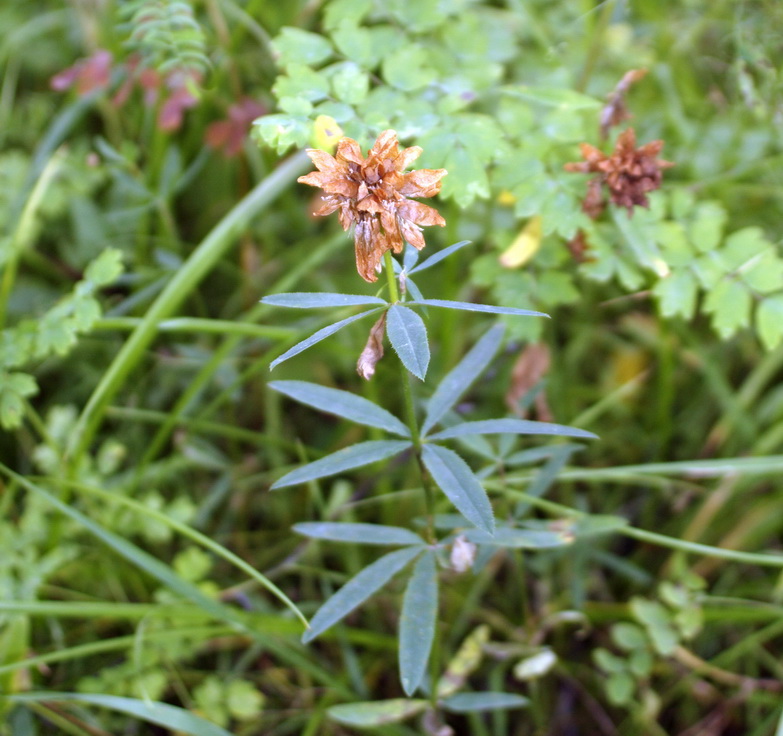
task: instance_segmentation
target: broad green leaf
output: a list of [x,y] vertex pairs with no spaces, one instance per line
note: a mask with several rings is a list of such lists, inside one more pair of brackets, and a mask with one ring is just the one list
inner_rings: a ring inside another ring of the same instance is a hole
[[138,719],[153,723],[179,733],[194,736],[231,736],[230,732],[182,708],[159,702],[154,702],[112,695],[50,692],[32,692],[8,697],[11,702],[71,702],[100,707],[124,713]]
[[39,389],[35,380],[32,376],[25,373],[7,373],[0,370],[0,424],[6,429],[13,429],[20,426],[24,415],[25,407],[24,399],[37,393]]
[[472,543],[520,549],[544,549],[566,545],[573,541],[573,536],[565,533],[545,530],[525,529],[519,529],[507,527],[498,527],[492,536],[479,529],[466,530],[463,535]]
[[550,317],[547,314],[535,311],[508,307],[504,307],[447,300],[435,299],[425,299],[421,301],[407,302],[407,306],[429,306],[453,309],[455,310],[521,316]]
[[626,672],[612,673],[606,683],[606,692],[608,700],[615,705],[626,705],[631,702],[634,693],[635,685],[634,679]]
[[296,292],[281,294],[269,295],[262,298],[261,303],[279,307],[310,309],[315,308],[331,308],[372,304],[383,305],[387,303],[381,298],[370,296],[322,292]]
[[300,353],[340,330],[346,326],[366,316],[376,313],[378,309],[372,309],[350,317],[327,326],[314,333],[309,337],[295,345],[270,363],[270,371],[279,364]]
[[494,518],[491,505],[484,489],[466,462],[453,451],[433,444],[425,444],[422,450],[422,461],[435,482],[465,518],[479,528],[491,535],[494,531]]
[[487,199],[490,195],[490,186],[487,171],[489,161],[481,157],[471,148],[466,147],[463,143],[459,142],[450,149],[443,166],[449,171],[450,175],[444,179],[441,195],[446,198],[453,198],[461,208],[469,207],[476,199]]
[[611,637],[616,645],[627,652],[648,647],[649,645],[649,640],[643,629],[639,626],[635,624],[627,622],[620,622],[611,627]]
[[755,256],[746,262],[739,270],[740,277],[750,289],[759,294],[767,294],[780,291],[783,287],[783,262],[775,253],[772,246],[764,252]]
[[744,285],[730,278],[724,278],[707,294],[704,304],[704,310],[712,316],[712,325],[720,337],[726,339],[732,335],[738,330],[749,325],[752,300],[750,293]]
[[383,78],[389,85],[405,92],[413,92],[429,85],[437,79],[437,72],[430,64],[429,54],[420,44],[409,44],[393,51],[385,56],[381,67]]
[[326,5],[323,16],[323,25],[326,30],[332,31],[339,26],[359,23],[364,17],[373,7],[373,0],[332,0]]
[[681,222],[673,221],[661,221],[655,229],[655,237],[662,250],[662,256],[668,266],[677,269],[688,266],[694,258],[694,252],[686,233],[685,227]]
[[293,526],[293,530],[307,537],[347,543],[358,543],[384,545],[421,545],[425,543],[421,537],[410,530],[400,527],[363,523],[311,522],[301,522]]
[[312,640],[346,616],[369,598],[422,552],[423,547],[408,547],[390,553],[382,557],[362,570],[324,603],[311,620],[309,630],[302,636],[302,641],[306,643]]
[[564,88],[560,89],[552,87],[534,87],[520,85],[506,87],[502,91],[507,94],[525,99],[542,105],[559,108],[565,110],[583,110],[600,108],[603,103],[596,99],[569,89]]
[[419,558],[415,565],[405,591],[399,626],[399,659],[400,679],[404,692],[410,697],[420,685],[426,671],[434,638],[438,606],[438,587],[436,563],[433,552],[429,551]]
[[760,339],[765,348],[770,350],[778,346],[783,338],[783,293],[761,300],[756,311],[756,328]]
[[440,0],[417,0],[413,2],[409,0],[385,0],[383,7],[386,11],[391,13],[404,27],[409,28],[413,31],[418,33],[431,31],[444,23],[448,17],[452,2],[444,3]]
[[376,404],[362,397],[349,392],[302,381],[276,381],[267,384],[273,389],[297,401],[325,412],[336,415],[357,423],[382,429],[404,437],[410,437],[410,429],[389,412]]
[[698,286],[692,273],[685,268],[681,268],[660,280],[655,284],[652,290],[658,299],[661,315],[665,317],[681,316],[686,319],[690,319],[693,315],[695,310],[698,291]]
[[463,357],[459,364],[442,379],[427,404],[427,412],[421,430],[422,435],[426,435],[432,428],[454,405],[475,380],[486,368],[495,356],[500,346],[505,328],[501,325],[496,325],[486,332],[470,351]]
[[429,701],[418,699],[406,699],[401,698],[381,701],[344,704],[330,707],[327,711],[330,718],[345,725],[361,728],[372,728],[402,721],[423,712],[429,706]]
[[[313,103],[330,98],[330,82],[324,73],[318,72],[303,64],[290,64],[286,70],[286,74],[278,77],[273,87],[274,92],[278,99],[283,98],[302,98]],[[262,124],[267,116],[262,116],[256,123]]]
[[[471,243],[468,239],[452,245],[434,254],[415,267],[409,267],[406,260],[406,268],[409,274],[418,272],[430,267],[443,260],[458,250]],[[411,248],[416,255],[418,252],[415,248]],[[408,254],[406,251],[406,258]]]
[[282,154],[292,146],[302,147],[308,143],[310,137],[311,123],[306,117],[283,114],[264,115],[254,122],[253,134],[255,138],[266,145],[275,147],[278,154]]
[[442,430],[430,436],[430,439],[443,439],[475,434],[515,434],[565,436],[587,439],[596,439],[597,435],[588,431],[548,422],[504,418],[500,419],[485,420],[466,422]]
[[98,286],[105,286],[112,283],[119,277],[123,270],[122,259],[122,252],[114,248],[107,248],[93,261],[88,265],[85,271],[85,280],[89,281]]
[[350,105],[356,105],[362,103],[367,96],[370,85],[369,75],[359,67],[356,63],[349,61],[340,64],[335,68],[330,68],[330,76],[335,98]]
[[424,323],[420,316],[411,310],[398,304],[394,304],[388,309],[386,327],[389,340],[406,369],[421,380],[425,378],[430,358],[430,354],[426,330]]
[[307,482],[373,463],[393,456],[412,446],[410,441],[378,440],[358,443],[338,451],[318,460],[300,467],[285,475],[273,484],[271,488],[276,489]]
[[660,602],[638,597],[633,597],[630,603],[631,610],[635,618],[644,625],[655,649],[661,656],[670,656],[675,650],[679,642],[677,633],[674,628],[671,614]]
[[282,66],[287,66],[291,64],[297,64],[316,65],[328,59],[332,54],[332,48],[328,40],[322,35],[293,27],[283,27],[280,33],[272,42],[272,48],[278,62]]
[[458,713],[476,712],[519,708],[528,706],[530,702],[528,698],[514,693],[496,692],[489,691],[477,693],[457,693],[441,701],[441,705],[448,711]]

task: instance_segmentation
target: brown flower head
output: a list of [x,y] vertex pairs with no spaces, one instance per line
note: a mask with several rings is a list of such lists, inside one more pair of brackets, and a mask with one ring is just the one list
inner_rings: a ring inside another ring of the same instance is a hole
[[660,187],[662,179],[662,170],[671,167],[673,163],[656,158],[664,145],[662,140],[656,140],[637,148],[634,128],[628,128],[619,137],[612,155],[607,155],[597,148],[587,143],[582,143],[580,147],[585,162],[569,163],[565,165],[566,171],[599,174],[598,180],[608,187],[612,202],[627,208],[630,214],[636,204],[647,208],[649,204],[646,194]]
[[337,211],[344,231],[354,226],[357,271],[367,282],[377,281],[376,272],[386,251],[401,252],[404,239],[419,250],[425,246],[421,226],[446,225],[443,217],[433,208],[410,199],[410,197],[432,197],[440,191],[442,178],[447,172],[443,169],[424,169],[402,173],[421,154],[422,149],[417,146],[400,150],[395,130],[387,130],[381,133],[365,159],[356,140],[346,137],[339,140],[335,157],[322,150],[308,149],[308,154],[318,170],[299,178],[299,182],[324,189],[323,206],[313,214],[321,216]]

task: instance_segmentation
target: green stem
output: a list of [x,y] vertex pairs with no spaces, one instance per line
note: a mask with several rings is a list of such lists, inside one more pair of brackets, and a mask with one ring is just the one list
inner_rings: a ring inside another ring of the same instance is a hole
[[270,205],[294,180],[306,168],[308,161],[304,153],[299,153],[282,163],[275,171],[252,190],[216,225],[176,273],[149,309],[140,324],[136,327],[103,376],[82,412],[74,432],[68,455],[71,470],[76,468],[89,447],[104,417],[108,404],[117,394],[131,372],[143,358],[147,349],[157,335],[159,323],[172,315],[234,242],[237,236],[258,213]]

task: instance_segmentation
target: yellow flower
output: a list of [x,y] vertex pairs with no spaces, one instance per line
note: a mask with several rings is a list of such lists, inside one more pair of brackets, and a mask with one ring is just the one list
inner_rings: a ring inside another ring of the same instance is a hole
[[447,172],[443,169],[423,169],[404,173],[405,169],[421,154],[422,149],[417,146],[400,150],[395,130],[387,130],[381,133],[365,159],[356,140],[345,137],[340,140],[334,157],[322,150],[308,149],[308,154],[318,170],[299,178],[299,182],[324,189],[323,205],[314,215],[327,215],[336,211],[345,231],[354,226],[357,271],[368,282],[376,282],[383,254],[388,250],[398,253],[402,251],[404,239],[419,250],[425,246],[421,226],[445,225],[445,219],[433,208],[413,200],[409,197],[432,197],[440,191],[442,178]]

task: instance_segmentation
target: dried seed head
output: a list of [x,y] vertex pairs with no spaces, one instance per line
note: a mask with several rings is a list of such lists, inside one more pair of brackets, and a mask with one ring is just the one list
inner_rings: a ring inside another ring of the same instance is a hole
[[337,212],[344,231],[354,227],[357,270],[366,281],[375,282],[384,252],[388,250],[398,253],[402,251],[404,239],[419,250],[426,246],[421,230],[422,226],[445,225],[443,217],[433,208],[415,201],[409,197],[432,197],[440,191],[442,178],[447,172],[443,169],[426,169],[403,172],[423,151],[419,146],[400,150],[395,130],[387,130],[381,133],[365,159],[356,140],[345,137],[340,140],[334,157],[322,150],[308,149],[308,154],[318,170],[299,178],[298,182],[323,188],[323,205],[315,214],[320,216]]
[[371,328],[367,342],[357,362],[357,373],[367,381],[374,375],[376,366],[384,354],[383,339],[385,332],[385,327],[386,313],[384,313]]
[[450,556],[450,562],[452,569],[459,573],[463,573],[471,568],[475,560],[477,549],[476,544],[469,542],[463,534],[456,537],[453,543]]
[[[583,142],[580,147],[584,161],[565,164],[565,169],[572,172],[597,173],[599,182],[606,185],[609,190],[612,202],[620,206],[626,207],[631,215],[634,206],[649,207],[647,193],[660,187],[662,180],[662,171],[675,164],[657,158],[664,145],[662,140],[656,140],[637,148],[634,128],[628,128],[619,137],[612,155],[607,155],[592,145]],[[596,193],[594,187],[590,193],[591,202],[588,212],[597,210],[595,206]]]

